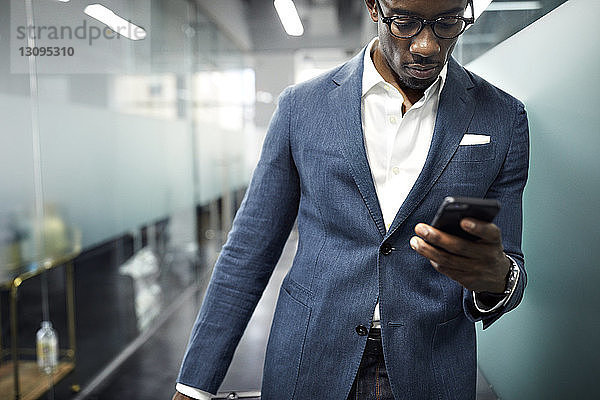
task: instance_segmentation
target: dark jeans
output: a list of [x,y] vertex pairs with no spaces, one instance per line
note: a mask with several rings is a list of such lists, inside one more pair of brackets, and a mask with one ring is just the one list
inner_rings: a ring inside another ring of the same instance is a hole
[[384,361],[380,330],[371,328],[365,349],[358,372],[347,400],[394,400],[389,381]]

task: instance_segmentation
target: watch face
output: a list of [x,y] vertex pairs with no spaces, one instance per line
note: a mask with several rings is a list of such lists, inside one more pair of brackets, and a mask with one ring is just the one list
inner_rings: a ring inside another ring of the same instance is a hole
[[511,259],[511,265],[512,263],[508,276],[506,288],[504,292],[505,296],[511,293],[514,289],[516,285],[518,279],[519,273],[519,269],[515,262]]

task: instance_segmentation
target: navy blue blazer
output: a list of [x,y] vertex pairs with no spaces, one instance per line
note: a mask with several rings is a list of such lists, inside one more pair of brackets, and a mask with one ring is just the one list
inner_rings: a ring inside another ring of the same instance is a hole
[[[345,399],[353,383],[367,338],[357,333],[356,326],[370,326],[376,302],[380,301],[383,349],[392,389],[397,399],[475,399],[476,349],[474,322],[482,319],[485,328],[520,302],[526,282],[521,245],[522,215],[522,194],[528,172],[528,126],[523,104],[450,60],[446,82],[442,91],[432,142],[423,170],[386,233],[365,150],[361,122],[361,93],[364,50],[349,62],[313,80],[288,88],[282,93],[265,140],[262,154],[227,241],[216,264],[185,355],[178,382],[215,393],[223,379],[240,338],[278,260],[296,218],[300,240],[294,262],[281,287],[268,344],[264,368],[262,399]],[[410,248],[409,241],[417,222],[430,222],[444,197],[451,195],[498,199],[503,206],[495,222],[502,230],[504,251],[519,263],[521,278],[509,303],[499,311],[481,316],[474,307],[471,293],[453,280],[437,272],[428,261]],[[490,135],[490,144],[458,146],[465,133]],[[393,251],[385,256],[380,250],[384,244],[392,245]]]

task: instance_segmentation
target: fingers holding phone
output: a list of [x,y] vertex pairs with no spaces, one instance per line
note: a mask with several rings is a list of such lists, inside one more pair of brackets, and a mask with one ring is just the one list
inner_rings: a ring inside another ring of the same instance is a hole
[[468,217],[464,218],[460,221],[460,227],[466,232],[475,237],[477,241],[481,241],[489,243],[501,243],[502,239],[500,228],[492,222],[483,221]]
[[466,198],[446,198],[440,207],[431,225],[420,223],[415,228],[415,233],[419,236],[413,236],[410,241],[411,247],[420,254],[429,259],[435,269],[457,281],[466,288],[479,292],[484,291],[498,294],[504,290],[506,275],[510,267],[510,262],[506,257],[503,251],[500,229],[492,222],[500,207],[497,201],[493,200]]

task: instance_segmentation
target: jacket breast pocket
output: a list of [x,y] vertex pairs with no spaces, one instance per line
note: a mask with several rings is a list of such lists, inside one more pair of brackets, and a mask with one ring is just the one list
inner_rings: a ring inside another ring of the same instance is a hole
[[492,142],[487,144],[467,145],[460,145],[450,161],[452,162],[477,162],[493,160],[495,157],[495,144]]
[[438,183],[443,185],[452,184],[452,191],[444,195],[482,197],[485,193],[485,191],[496,175],[495,171],[497,166],[495,161],[496,153],[496,147],[494,143],[486,143],[488,144],[466,145],[460,145],[447,165],[439,179]]

